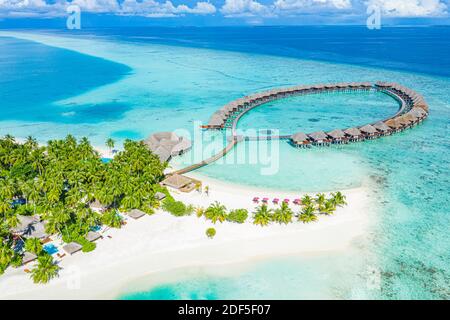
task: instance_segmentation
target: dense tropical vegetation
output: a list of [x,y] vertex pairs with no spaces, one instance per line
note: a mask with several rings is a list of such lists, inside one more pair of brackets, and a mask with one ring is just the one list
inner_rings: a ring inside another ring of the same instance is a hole
[[[19,217],[32,216],[45,223],[45,232],[50,235],[59,234],[66,243],[74,241],[82,245],[82,250],[86,252],[94,249],[95,245],[84,238],[92,228],[102,224],[117,228],[123,224],[119,212],[136,208],[151,214],[158,203],[154,196],[157,191],[168,192],[159,185],[166,166],[140,142],[128,140],[124,142],[124,151],[120,152],[109,163],[104,163],[86,137],[78,141],[70,135],[61,140],[51,140],[44,146],[40,146],[34,138],[28,137],[24,143],[17,143],[12,136],[6,135],[0,142],[0,235],[2,240],[0,244],[0,275],[9,266],[20,266],[22,261],[23,250],[18,250],[20,243],[24,243],[24,249],[38,256],[38,263],[31,273],[34,282],[46,282],[56,275],[59,268],[54,262],[52,256],[44,251],[39,240],[34,238],[25,239],[14,231],[20,223]],[[107,210],[101,214],[92,211],[89,204],[95,200],[99,201]],[[110,140],[106,143],[110,148],[114,147],[114,142]]]

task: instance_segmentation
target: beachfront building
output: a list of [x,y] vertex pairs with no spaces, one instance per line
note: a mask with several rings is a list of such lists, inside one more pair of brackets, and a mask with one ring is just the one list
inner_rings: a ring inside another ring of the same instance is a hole
[[45,231],[45,222],[41,222],[39,215],[29,216],[17,215],[18,221],[17,226],[12,229],[11,232],[16,235],[26,238],[33,238],[44,239],[48,237],[48,235]]
[[148,149],[158,156],[161,162],[165,162],[169,161],[174,156],[180,155],[186,152],[191,149],[192,145],[191,141],[184,137],[178,137],[175,133],[171,132],[160,132],[150,135],[144,142]]

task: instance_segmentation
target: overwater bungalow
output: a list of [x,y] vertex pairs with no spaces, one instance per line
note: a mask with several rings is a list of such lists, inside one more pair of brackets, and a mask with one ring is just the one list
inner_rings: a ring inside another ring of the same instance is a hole
[[392,118],[394,119],[390,119],[385,122],[386,125],[391,128],[392,132],[398,132],[402,130],[404,126],[398,121],[398,118]]
[[328,132],[327,135],[331,138],[333,143],[340,144],[344,142],[346,142],[345,135],[345,134],[342,130],[338,129],[335,129],[335,130]]
[[365,138],[370,139],[372,139],[376,137],[378,132],[372,125],[368,124],[358,129],[364,134]]
[[379,135],[384,136],[388,135],[392,132],[391,131],[390,127],[385,124],[384,122],[380,121],[376,123],[372,126],[379,132]]
[[361,132],[358,128],[351,128],[344,130],[345,135],[348,137],[349,141],[359,141],[363,138],[363,134]]
[[320,145],[329,144],[330,141],[327,139],[328,137],[326,133],[322,131],[318,131],[310,134],[308,136],[314,145]]
[[414,107],[408,112],[414,116],[420,121],[424,119],[427,115],[427,113],[422,108]]
[[292,144],[297,147],[304,147],[309,146],[310,143],[308,139],[307,135],[301,132],[295,133],[297,134],[292,135],[291,140]]

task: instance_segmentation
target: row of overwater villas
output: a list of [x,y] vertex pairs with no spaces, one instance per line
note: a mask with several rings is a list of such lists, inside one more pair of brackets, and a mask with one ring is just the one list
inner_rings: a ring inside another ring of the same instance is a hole
[[320,145],[337,144],[360,141],[368,139],[373,139],[402,131],[419,123],[425,119],[428,115],[429,108],[423,98],[415,92],[403,86],[393,83],[384,83],[380,82],[376,84],[380,89],[390,91],[402,99],[405,104],[403,112],[394,117],[384,121],[379,121],[374,124],[370,124],[357,128],[357,127],[344,130],[337,129],[327,133],[321,131],[312,133],[307,135],[301,132],[292,135],[291,142],[294,146],[304,147],[312,145]]
[[265,103],[294,95],[319,93],[333,91],[360,90],[369,90],[374,88],[372,83],[368,82],[355,82],[353,83],[321,84],[308,86],[298,86],[287,88],[274,89],[264,92],[258,93],[235,100],[226,105],[214,113],[211,117],[207,125],[202,126],[202,128],[211,129],[222,129],[228,126],[241,114],[250,109]]

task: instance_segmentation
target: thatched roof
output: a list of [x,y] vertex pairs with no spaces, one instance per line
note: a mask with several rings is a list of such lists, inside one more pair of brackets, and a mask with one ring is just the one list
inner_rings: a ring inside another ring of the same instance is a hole
[[160,192],[156,192],[154,196],[156,198],[154,199],[160,200],[162,200],[167,197],[166,196],[164,193]]
[[386,125],[393,129],[399,129],[403,127],[403,126],[398,120],[398,118],[393,118],[395,119],[390,119],[385,122]]
[[181,137],[179,143],[174,146],[171,151],[171,155],[173,156],[181,154],[191,149],[192,145],[192,142],[186,138],[185,137]]
[[322,131],[318,131],[320,132],[315,132],[308,135],[312,140],[317,141],[321,141],[327,139],[327,134],[324,132]]
[[151,151],[156,155],[157,155],[161,162],[166,162],[170,160],[171,156],[171,154],[169,150],[163,146],[159,146],[154,150]]
[[409,125],[412,121],[413,123],[414,119],[412,120],[408,117],[407,117],[404,115],[399,117],[398,116],[397,120],[400,124],[405,125]]
[[293,135],[292,134],[291,140],[295,143],[299,144],[304,142],[308,140],[308,138],[305,133],[300,132]]
[[415,107],[411,109],[408,113],[409,113],[416,117],[417,118],[419,118],[425,116],[426,114],[425,110],[424,110],[421,108],[419,108]]
[[26,231],[30,226],[40,221],[40,217],[37,215],[31,216],[17,215],[17,217],[19,221],[18,225],[11,230],[12,232],[17,233],[22,233]]
[[384,123],[381,121],[380,121],[376,123],[372,126],[376,129],[381,132],[389,132],[390,130],[389,126],[388,126]]
[[351,128],[344,130],[344,132],[345,134],[350,136],[355,137],[361,136],[361,131],[357,128]]
[[92,209],[102,209],[106,208],[106,205],[103,205],[99,200],[95,199],[94,201],[89,204],[89,207]]
[[191,182],[191,179],[188,178],[184,176],[178,174],[175,174],[171,175],[161,182],[164,185],[177,189],[179,189],[187,185]]
[[85,238],[87,240],[91,242],[93,242],[103,237],[102,236],[100,233],[92,231],[89,231]]
[[128,216],[134,219],[138,219],[145,215],[146,213],[138,209],[132,209],[131,211],[127,213]]
[[327,133],[327,134],[334,139],[340,139],[345,137],[345,133],[341,130],[340,129],[336,129],[334,130]]
[[63,250],[70,255],[72,255],[77,252],[81,250],[82,248],[82,247],[79,243],[75,242],[71,242],[64,246],[63,245]]
[[22,264],[24,265],[37,259],[37,257],[34,253],[26,252],[23,255],[22,260]]
[[375,129],[372,125],[368,124],[364,126],[360,128],[359,128],[361,132],[369,134],[373,134],[377,132],[376,127]]
[[171,156],[178,155],[190,149],[191,147],[191,141],[183,137],[178,137],[175,133],[171,132],[158,132],[153,134],[147,138],[144,142],[149,149],[156,155],[158,156],[161,162],[165,162],[170,160]]
[[11,230],[14,233],[19,234],[26,238],[36,238],[41,239],[47,237],[48,235],[45,230],[45,222],[40,222],[40,218],[38,215],[32,216],[28,216],[18,215],[19,224]]

